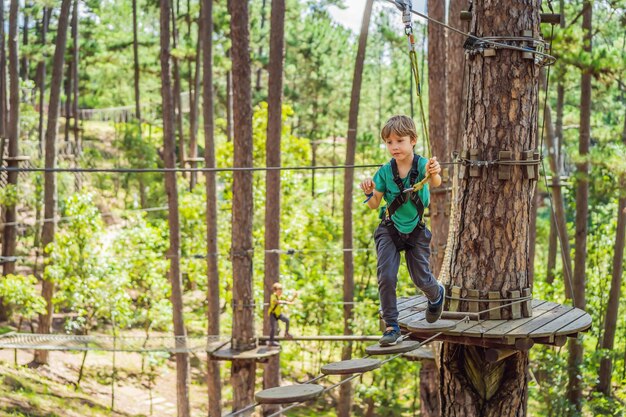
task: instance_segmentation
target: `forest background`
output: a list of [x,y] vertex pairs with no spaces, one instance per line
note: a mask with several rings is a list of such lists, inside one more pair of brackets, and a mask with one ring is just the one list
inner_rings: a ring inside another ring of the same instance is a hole
[[[0,172],[4,271],[0,289],[5,305],[6,330],[37,331],[37,315],[46,312],[40,295],[42,278],[54,283],[55,331],[78,334],[159,335],[172,334],[173,311],[168,273],[169,231],[166,188],[163,173],[57,173],[58,226],[52,242],[44,249],[44,173],[21,172],[16,182],[5,172]],[[544,175],[561,177],[569,239],[574,245],[577,163],[591,161],[588,225],[586,279],[587,310],[595,324],[584,336],[583,415],[623,415],[626,409],[626,340],[625,301],[620,297],[613,350],[602,348],[610,287],[622,288],[623,230],[626,154],[625,90],[626,4],[622,1],[594,1],[593,6],[593,50],[584,50],[581,22],[583,1],[543,5],[563,11],[564,25],[541,25],[557,62],[550,70],[545,103],[555,110],[557,173],[546,164]],[[84,1],[68,2],[72,5],[59,93],[60,124],[56,136],[59,168],[164,168],[158,1],[148,0]],[[342,6],[342,0],[286,1],[281,160],[284,166],[336,166],[345,163],[348,116],[358,36],[331,17],[329,7]],[[343,173],[340,169],[280,171],[280,280],[289,292],[300,291],[299,301],[289,308],[293,333],[304,335],[338,335],[344,332],[341,286],[344,278],[342,229]],[[11,166],[10,136],[18,137],[21,166],[44,167],[46,122],[55,82],[52,70],[62,12],[57,1],[2,1],[1,111],[2,165]],[[233,287],[231,255],[233,173],[218,172],[216,196],[206,196],[203,174],[178,173],[184,324],[190,337],[207,334],[207,282],[205,200],[217,201],[217,257],[219,268],[220,340],[229,340],[232,323]],[[375,2],[365,56],[357,132],[356,164],[379,164],[389,159],[377,133],[391,114],[418,114],[399,11],[385,2]],[[173,1],[172,47],[177,159],[198,167],[204,152],[200,60],[200,1]],[[417,415],[420,364],[397,360],[354,383],[353,412],[358,415]],[[226,1],[213,2],[213,84],[216,166],[233,167],[232,78],[230,52],[232,32]],[[358,191],[354,196],[354,333],[378,335],[376,265],[372,234],[378,217],[363,205]],[[252,60],[253,166],[266,167],[266,154],[270,1],[249,1],[250,52]],[[129,387],[155,391],[174,362],[168,355],[151,353],[137,361],[120,359],[119,369],[75,353],[82,359],[70,366],[85,394],[97,384],[108,387],[117,379],[119,399]],[[543,179],[538,182],[534,276],[534,297],[564,303],[566,275],[557,252],[551,189]],[[531,415],[564,415],[577,411],[567,400],[568,379],[567,348],[535,347],[530,354],[533,377],[528,408]],[[11,374],[10,367],[27,365],[33,356],[16,356],[1,365],[10,376],[3,381],[1,411],[12,416],[39,415],[56,404],[40,390],[55,383],[40,373]],[[283,343],[280,365],[282,379],[295,382],[315,376],[323,362],[341,357],[341,342]],[[266,172],[254,171],[253,292],[257,335],[263,331]],[[578,151],[581,69],[593,74],[590,153],[583,160]],[[429,81],[441,69],[430,65],[426,23],[416,21],[423,95],[428,113]],[[205,358],[192,359],[193,378],[192,415],[206,415]],[[331,396],[309,408],[296,409],[288,415],[333,415],[339,397]],[[613,363],[611,396],[597,390],[601,360],[608,355]],[[221,364],[224,410],[230,406],[233,394],[229,387],[230,362]],[[12,130],[8,111],[16,84],[19,94],[18,130]],[[11,27],[16,31],[19,83],[11,76]],[[416,294],[404,266],[401,270],[400,296]],[[358,169],[354,182],[373,174],[375,168]],[[7,253],[7,233],[16,235],[15,251]],[[72,400],[66,399],[56,407],[73,409]],[[92,406],[108,414],[106,400]],[[133,37],[133,6],[136,10],[137,36]],[[419,140],[417,152],[425,155],[427,145]],[[430,141],[445,140],[433,129]],[[93,352],[88,355],[108,359],[110,354]],[[365,343],[355,343],[355,353],[364,349]],[[111,407],[124,413],[124,403],[119,403]],[[438,159],[451,162],[452,152]],[[259,387],[263,368],[258,369]]]

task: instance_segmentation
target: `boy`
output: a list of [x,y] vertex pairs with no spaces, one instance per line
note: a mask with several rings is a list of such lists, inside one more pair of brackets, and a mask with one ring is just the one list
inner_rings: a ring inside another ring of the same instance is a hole
[[282,305],[289,304],[293,304],[293,302],[298,295],[297,291],[290,300],[281,300],[283,289],[282,284],[275,282],[272,287],[273,293],[270,299],[269,315],[270,319],[270,333],[269,346],[279,346],[279,343],[274,340],[275,335],[278,325],[278,320],[285,322],[285,337],[291,340],[292,336],[289,332],[289,318],[282,314]]
[[440,318],[445,297],[445,289],[435,278],[429,268],[429,263],[431,234],[423,222],[423,210],[429,205],[430,193],[426,183],[419,192],[402,192],[429,176],[428,183],[435,188],[441,184],[441,168],[435,157],[429,160],[414,154],[413,149],[417,140],[417,132],[413,120],[407,116],[397,115],[388,120],[381,132],[381,137],[392,157],[391,161],[382,166],[372,178],[366,179],[359,185],[368,198],[366,202],[371,209],[379,208],[383,196],[387,204],[379,211],[382,221],[376,230],[374,236],[377,253],[377,272],[380,302],[386,329],[378,344],[382,346],[395,345],[401,335],[398,323],[398,314],[396,296],[397,277],[400,260],[400,252],[404,250],[409,273],[415,285],[423,291],[428,299],[426,314],[427,321],[431,323]]

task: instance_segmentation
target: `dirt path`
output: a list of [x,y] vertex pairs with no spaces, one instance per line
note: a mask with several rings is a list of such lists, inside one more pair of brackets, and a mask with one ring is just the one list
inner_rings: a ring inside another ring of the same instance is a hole
[[[140,415],[158,417],[176,416],[176,382],[175,363],[171,361],[161,368],[152,391],[152,399],[144,377],[141,382],[141,355],[133,353],[117,353],[116,358],[117,378],[115,386],[115,411],[129,416]],[[110,406],[112,390],[111,380],[112,370],[112,352],[89,352],[86,359],[84,377],[79,390],[101,404]],[[82,353],[58,352],[50,352],[50,366],[38,369],[40,374],[56,382],[71,386],[77,381],[79,368],[83,357]],[[206,416],[206,387],[195,384],[190,384],[192,407],[192,416]],[[18,365],[27,365],[33,358],[32,351],[21,349],[18,353]],[[10,366],[14,363],[14,350],[0,350],[0,360]],[[200,376],[196,369],[192,373],[195,380]],[[152,414],[149,412],[152,401]]]

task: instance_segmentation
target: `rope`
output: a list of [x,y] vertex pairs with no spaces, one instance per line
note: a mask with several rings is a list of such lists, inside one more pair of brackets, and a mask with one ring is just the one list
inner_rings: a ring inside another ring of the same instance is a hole
[[20,168],[0,166],[0,172],[42,172],[65,173],[156,173],[179,172],[232,172],[277,171],[319,170],[346,169],[379,168],[382,164],[362,164],[359,165],[309,166],[275,167],[223,167],[209,168],[205,167],[201,168],[35,168]]

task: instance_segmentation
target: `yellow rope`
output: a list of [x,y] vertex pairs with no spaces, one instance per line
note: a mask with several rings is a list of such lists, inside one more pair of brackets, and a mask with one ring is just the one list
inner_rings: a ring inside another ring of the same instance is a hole
[[429,137],[428,127],[425,114],[421,92],[421,88],[418,63],[417,59],[417,55],[414,48],[415,44],[415,41],[412,34],[408,34],[409,38],[410,48],[409,54],[411,65],[412,73],[415,81],[416,87],[416,93],[418,98],[423,132],[426,142],[427,146],[428,158],[430,159],[432,152]]

